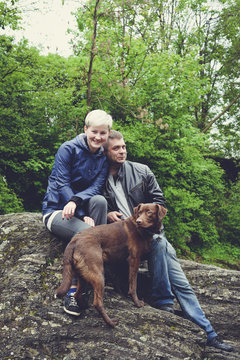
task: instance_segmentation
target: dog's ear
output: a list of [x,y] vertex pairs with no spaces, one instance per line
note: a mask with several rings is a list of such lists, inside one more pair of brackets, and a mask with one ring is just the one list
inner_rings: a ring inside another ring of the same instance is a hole
[[136,207],[134,209],[134,217],[136,218],[138,216],[138,212],[142,205],[142,203],[141,203]]
[[158,215],[160,219],[163,219],[165,216],[167,212],[167,209],[162,206],[158,204],[156,204],[158,208]]

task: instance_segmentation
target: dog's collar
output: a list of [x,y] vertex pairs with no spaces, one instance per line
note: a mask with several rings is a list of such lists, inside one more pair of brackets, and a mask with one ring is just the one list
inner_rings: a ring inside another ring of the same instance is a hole
[[150,226],[149,228],[142,228],[140,229],[144,231],[142,232],[145,232],[149,235],[154,236],[152,235],[157,234],[160,232],[158,231],[153,230]]

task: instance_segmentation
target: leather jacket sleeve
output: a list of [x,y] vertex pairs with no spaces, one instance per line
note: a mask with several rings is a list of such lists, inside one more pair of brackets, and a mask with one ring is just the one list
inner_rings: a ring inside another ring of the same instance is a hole
[[146,179],[146,191],[149,197],[149,202],[157,203],[165,207],[166,207],[166,205],[163,193],[159,186],[159,185],[152,171],[146,165],[146,170],[147,174]]

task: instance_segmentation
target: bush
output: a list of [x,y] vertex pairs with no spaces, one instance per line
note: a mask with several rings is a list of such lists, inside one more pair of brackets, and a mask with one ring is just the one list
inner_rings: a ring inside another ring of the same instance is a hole
[[19,199],[15,193],[9,188],[5,178],[1,176],[0,177],[0,213],[1,215],[11,213],[22,212],[24,211],[21,199]]

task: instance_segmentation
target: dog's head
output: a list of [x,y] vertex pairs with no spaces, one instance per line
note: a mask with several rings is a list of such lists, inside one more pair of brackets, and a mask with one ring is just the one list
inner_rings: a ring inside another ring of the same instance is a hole
[[158,204],[147,203],[145,204],[141,203],[136,207],[134,209],[134,215],[133,215],[138,226],[145,229],[149,228],[150,229],[154,232],[158,232],[160,230],[162,221],[167,212],[167,209],[162,206]]

